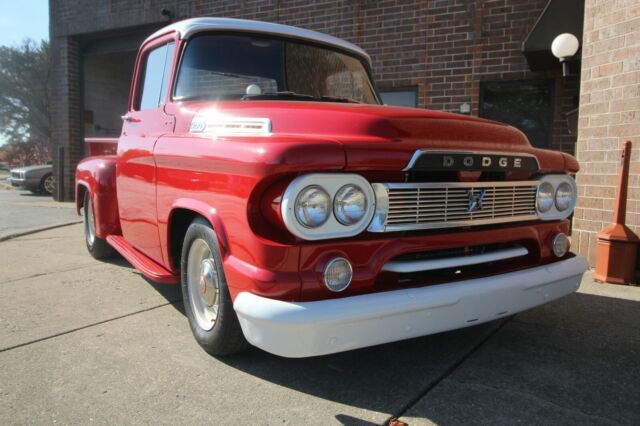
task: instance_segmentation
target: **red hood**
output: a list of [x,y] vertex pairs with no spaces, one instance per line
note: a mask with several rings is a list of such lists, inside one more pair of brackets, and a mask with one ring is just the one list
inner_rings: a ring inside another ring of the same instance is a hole
[[[337,142],[343,146],[347,158],[346,169],[351,170],[377,169],[382,170],[400,170],[406,166],[414,152],[419,149],[443,149],[447,150],[528,153],[533,154],[538,158],[542,171],[577,171],[577,163],[573,157],[558,152],[532,148],[523,133],[508,125],[473,117],[430,110],[361,104],[277,101],[239,101],[224,103],[224,115],[270,118],[272,125],[272,140],[281,137],[300,137],[306,140],[310,139]],[[215,108],[211,103],[197,105],[196,110]]]

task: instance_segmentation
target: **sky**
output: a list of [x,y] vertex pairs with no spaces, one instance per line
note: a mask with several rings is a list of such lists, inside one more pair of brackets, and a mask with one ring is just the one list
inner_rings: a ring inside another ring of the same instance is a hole
[[19,44],[24,38],[31,38],[36,40],[49,39],[49,33],[48,0],[0,0],[0,45],[9,46],[14,46]]
[[[49,17],[48,0],[0,0],[0,46],[17,46],[26,38],[30,38],[36,40],[49,39]],[[0,146],[6,142],[0,134]]]

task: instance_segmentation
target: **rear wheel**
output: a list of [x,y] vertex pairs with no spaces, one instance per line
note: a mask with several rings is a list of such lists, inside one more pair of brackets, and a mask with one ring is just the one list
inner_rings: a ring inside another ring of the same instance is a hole
[[99,238],[96,234],[95,218],[90,195],[88,191],[85,192],[83,211],[83,216],[85,236],[86,245],[89,252],[94,258],[99,260],[113,257],[115,253],[114,249],[103,239]]
[[206,220],[200,218],[193,220],[186,233],[181,254],[181,281],[184,304],[190,327],[197,342],[209,353],[215,356],[227,355],[241,351],[248,346],[243,334],[233,307],[222,266],[222,261],[215,232]]
[[50,173],[49,173],[42,178],[40,185],[40,192],[44,194],[50,195],[52,196],[55,190],[55,180],[52,174]]

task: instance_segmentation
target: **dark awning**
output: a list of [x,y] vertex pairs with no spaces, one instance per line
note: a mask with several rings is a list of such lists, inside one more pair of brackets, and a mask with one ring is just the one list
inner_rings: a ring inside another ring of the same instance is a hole
[[93,55],[94,54],[102,54],[128,52],[137,52],[145,39],[153,32],[160,28],[164,24],[156,24],[154,25],[141,25],[137,27],[104,32],[89,33],[78,36],[82,46],[83,54]]
[[[532,71],[541,71],[560,68],[559,60],[551,54],[551,44],[556,36],[563,33],[571,33],[582,41],[584,10],[584,0],[550,0],[544,9],[523,43],[522,50],[529,66]],[[577,56],[582,52],[579,50]]]

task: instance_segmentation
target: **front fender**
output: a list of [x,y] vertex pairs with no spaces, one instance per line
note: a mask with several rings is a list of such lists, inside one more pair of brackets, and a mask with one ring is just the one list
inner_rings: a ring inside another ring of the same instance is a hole
[[228,241],[225,229],[222,221],[215,208],[201,201],[190,198],[179,198],[172,204],[169,216],[171,218],[176,209],[181,209],[188,210],[197,213],[209,221],[215,231],[220,247],[221,256],[224,258],[230,254]]
[[82,207],[84,190],[89,192],[93,206],[97,237],[104,239],[109,235],[121,235],[118,208],[116,186],[116,156],[96,156],[82,160],[78,165],[76,171],[76,209],[79,214]]

